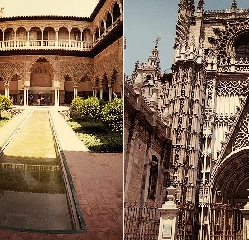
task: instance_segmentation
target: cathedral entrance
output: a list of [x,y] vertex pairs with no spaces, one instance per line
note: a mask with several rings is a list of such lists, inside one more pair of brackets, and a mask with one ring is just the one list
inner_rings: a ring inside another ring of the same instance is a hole
[[41,106],[48,105],[54,105],[54,96],[53,83],[54,75],[53,70],[50,63],[44,58],[39,58],[34,64],[32,67],[31,71],[30,82],[29,95],[28,99],[30,105],[37,105]]
[[249,195],[249,191],[246,189],[249,189],[249,147],[245,147],[231,153],[220,163],[213,180],[214,184],[213,189],[213,199],[210,205],[210,224],[211,222],[210,231],[211,239],[220,239],[216,237],[224,237],[224,239],[229,239],[238,240],[247,239],[245,235],[246,232],[245,229],[249,229],[249,225],[248,227],[245,220],[244,207],[249,201],[248,197]]

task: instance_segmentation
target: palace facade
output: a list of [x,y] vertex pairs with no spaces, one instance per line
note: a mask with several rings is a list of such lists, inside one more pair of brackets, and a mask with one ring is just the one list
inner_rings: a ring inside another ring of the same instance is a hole
[[73,98],[80,95],[81,97],[96,96],[111,102],[114,93],[121,97],[122,93],[123,79],[123,19],[122,0],[100,0],[94,10],[90,17],[50,16],[38,16],[0,17],[0,94],[4,94],[11,97],[14,104],[21,104],[25,105],[36,104],[38,99],[42,97],[48,100],[47,104],[55,105],[66,104],[70,104]]
[[[156,45],[146,64],[137,63],[133,75],[125,83],[125,201],[127,202],[125,210],[125,239],[191,239],[207,240],[226,239],[241,240],[248,239],[249,219],[249,202],[248,198],[249,174],[249,117],[249,101],[248,97],[249,79],[249,10],[240,8],[235,0],[231,1],[230,9],[213,11],[204,11],[205,2],[200,0],[196,3],[197,9],[195,9],[195,0],[180,0],[174,47],[175,51],[171,74],[160,74],[158,51]],[[134,222],[139,230],[139,234],[132,230]],[[154,202],[153,208],[150,202]]]

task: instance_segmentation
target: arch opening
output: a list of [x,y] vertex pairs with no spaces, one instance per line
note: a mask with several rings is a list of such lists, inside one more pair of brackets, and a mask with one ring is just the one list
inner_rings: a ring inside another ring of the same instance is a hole
[[241,34],[240,34],[236,40],[235,39],[234,45],[236,57],[236,60],[245,59],[245,58],[249,58],[249,32],[245,32]]

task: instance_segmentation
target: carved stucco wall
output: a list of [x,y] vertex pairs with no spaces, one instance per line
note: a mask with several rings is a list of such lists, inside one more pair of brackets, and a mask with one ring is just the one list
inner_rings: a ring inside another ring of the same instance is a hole
[[[18,56],[0,57],[0,76],[3,82],[7,82],[11,81],[11,78],[16,74],[18,75],[21,83],[23,84],[25,80],[30,80],[30,73],[34,65],[38,59],[45,59],[48,61],[51,68],[54,76],[53,80],[58,80],[62,83],[61,86],[61,90],[63,90],[64,84],[63,86],[65,76],[67,75],[72,78],[73,83],[79,82],[83,76],[88,76],[92,81],[93,77],[93,59],[89,58],[72,57],[60,56],[48,56],[38,55],[36,56]],[[83,89],[85,90],[92,91],[92,88],[90,84],[89,89]],[[3,85],[1,85],[0,90],[4,91]],[[73,89],[70,90],[73,91]]]
[[116,72],[117,70],[116,79],[114,82],[114,87],[113,91],[116,92],[121,92],[121,90],[123,82],[123,36],[116,41],[105,49],[94,58],[94,77],[95,81],[98,77],[101,81],[102,80],[105,72],[107,74],[108,84],[112,81],[112,77],[115,70]]

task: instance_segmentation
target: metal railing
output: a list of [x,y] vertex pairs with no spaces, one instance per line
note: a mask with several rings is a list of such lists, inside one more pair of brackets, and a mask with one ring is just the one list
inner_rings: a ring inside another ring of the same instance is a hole
[[147,204],[141,205],[138,203],[130,203],[132,204],[125,203],[124,210],[124,239],[127,240],[156,240],[158,239],[160,220],[160,215],[157,204],[149,205]]

